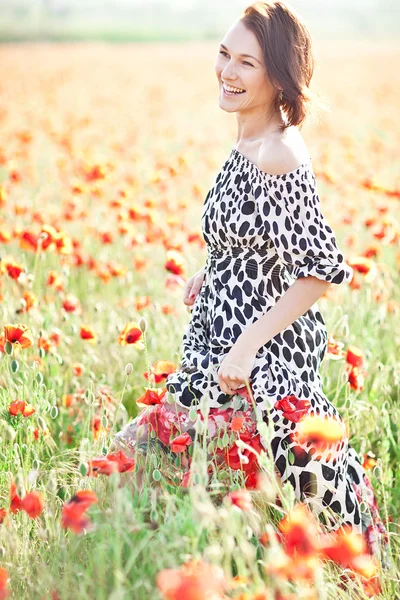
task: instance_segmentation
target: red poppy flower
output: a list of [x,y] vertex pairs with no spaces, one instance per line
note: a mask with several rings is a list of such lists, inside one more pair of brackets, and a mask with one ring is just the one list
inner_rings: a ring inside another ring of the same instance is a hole
[[[161,360],[153,364],[151,368],[151,378],[156,384],[159,383],[167,378],[169,374],[176,372],[176,364],[170,361],[165,361]],[[150,376],[145,371],[144,376],[147,380]]]
[[16,491],[16,485],[14,481],[12,481],[10,487],[10,511],[13,513],[17,513],[22,507],[22,502]]
[[347,349],[346,357],[346,361],[354,367],[361,367],[363,363],[363,354],[362,350],[357,347],[353,345],[349,345]]
[[283,545],[286,553],[291,556],[297,554],[304,556],[311,556],[315,554],[318,549],[318,530],[315,519],[308,508],[302,504],[297,504],[284,519],[280,521],[278,526],[282,534]]
[[230,426],[231,430],[235,432],[238,431],[240,431],[242,427],[245,420],[245,418],[243,417],[233,417],[231,421]]
[[94,503],[98,501],[96,494],[92,491],[88,490],[83,490],[77,492],[68,502],[63,505],[61,524],[63,528],[69,528],[78,534],[82,533],[85,528],[87,528],[90,522],[86,515],[84,515],[85,511]]
[[96,476],[99,474],[103,474],[108,475],[114,472],[118,472],[122,473],[134,470],[135,466],[135,459],[128,457],[121,450],[115,453],[109,454],[105,457],[101,457],[90,459],[88,463],[89,470],[88,475]]
[[100,474],[110,475],[110,474],[118,471],[118,467],[117,463],[113,461],[109,461],[106,457],[102,458],[93,458],[88,461],[88,475],[95,477]]
[[133,471],[135,467],[135,462],[134,458],[126,456],[123,451],[120,451],[107,455],[107,459],[111,462],[115,462],[117,464],[119,473],[123,473]]
[[290,395],[280,400],[275,403],[274,408],[283,412],[283,417],[293,422],[298,422],[308,413],[311,403],[309,400],[303,400],[297,399],[295,395]]
[[178,453],[183,452],[187,449],[188,446],[192,444],[192,439],[188,433],[183,433],[185,434],[180,435],[175,438],[170,442],[171,450]]
[[335,532],[334,539],[328,533],[321,541],[321,545],[320,550],[323,556],[332,560],[346,568],[357,557],[366,553],[366,542],[363,536],[354,532],[350,526],[343,526],[339,531]]
[[75,312],[80,313],[81,313],[81,305],[79,300],[76,296],[71,293],[67,293],[62,303],[63,308],[66,312],[71,313]]
[[137,406],[143,405],[150,406],[160,404],[165,396],[167,392],[167,388],[160,388],[156,389],[152,388],[145,388],[146,390],[142,396],[136,400]]
[[123,346],[129,345],[134,346],[139,349],[144,349],[143,338],[143,333],[140,328],[139,323],[135,322],[129,322],[121,333],[118,339],[118,343]]
[[9,576],[7,570],[2,567],[0,567],[0,600],[2,600],[6,598],[10,595],[11,591],[7,586],[8,586],[8,582]]
[[364,386],[365,378],[364,373],[360,371],[358,367],[352,367],[350,371],[348,373],[348,381],[350,384],[350,386],[353,390],[358,391],[362,391],[362,390]]
[[242,490],[237,490],[230,492],[227,496],[232,503],[233,504],[242,510],[246,511],[252,509],[252,498],[250,492],[246,489],[240,489]]
[[172,250],[167,251],[167,259],[164,265],[167,270],[176,275],[182,275],[184,272],[183,262],[183,258],[181,254],[175,250],[171,249]]
[[364,453],[363,457],[363,461],[362,465],[364,469],[369,470],[373,469],[377,464],[377,460],[375,455],[371,452],[367,452],[369,453]]
[[44,506],[44,500],[42,494],[38,491],[34,491],[29,493],[22,499],[19,497],[16,491],[16,485],[13,480],[10,487],[10,510],[12,513],[16,513],[23,509],[28,514],[30,518],[35,518],[40,515],[43,510]]
[[14,416],[18,414],[22,414],[25,408],[26,404],[26,401],[17,399],[10,403],[10,404],[8,408],[10,414]]
[[9,277],[15,280],[18,280],[19,276],[24,272],[24,268],[23,266],[11,261],[8,261],[4,263]]
[[27,348],[33,345],[33,339],[32,334],[27,326],[23,324],[19,324],[15,325],[9,324],[11,325],[5,325],[3,330],[4,332],[5,340],[10,342],[12,344],[22,348]]
[[93,329],[89,327],[82,325],[80,329],[80,338],[92,344],[95,344],[97,340],[97,337]]
[[[235,441],[235,443],[230,447],[222,449],[217,448],[216,450],[217,454],[224,454],[224,458],[227,465],[234,470],[243,470],[248,476],[259,468],[258,460],[255,454],[247,449],[240,450]],[[247,432],[238,434],[240,439],[259,453],[263,450],[259,433],[255,435]]]
[[202,600],[206,598],[222,598],[222,595],[227,586],[222,568],[199,560],[193,560],[184,564],[181,568],[173,569],[164,569],[157,574],[156,583],[158,588],[165,600]]
[[21,508],[27,513],[30,518],[34,519],[40,515],[44,508],[44,499],[42,495],[39,491],[34,491],[24,495],[26,496],[22,499],[22,503]]

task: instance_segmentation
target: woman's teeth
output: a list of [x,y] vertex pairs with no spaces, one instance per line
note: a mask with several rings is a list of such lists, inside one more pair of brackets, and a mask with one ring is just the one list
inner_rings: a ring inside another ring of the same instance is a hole
[[245,90],[240,90],[237,88],[226,87],[225,85],[222,85],[224,94],[228,96],[232,96],[241,94],[245,93]]

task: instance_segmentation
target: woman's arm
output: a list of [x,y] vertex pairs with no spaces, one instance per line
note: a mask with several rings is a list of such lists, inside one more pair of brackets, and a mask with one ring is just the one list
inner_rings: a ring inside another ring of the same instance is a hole
[[314,276],[300,277],[293,283],[276,303],[267,313],[254,322],[242,332],[235,342],[242,348],[251,353],[256,354],[260,347],[267,343],[276,335],[282,331],[291,324],[299,317],[303,315],[322,295],[331,284]]

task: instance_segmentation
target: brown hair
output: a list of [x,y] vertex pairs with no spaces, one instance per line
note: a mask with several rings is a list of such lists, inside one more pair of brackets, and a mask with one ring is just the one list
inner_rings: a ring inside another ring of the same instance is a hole
[[[311,48],[311,36],[300,16],[285,2],[278,0],[269,0],[264,2],[256,1],[245,9],[240,17],[240,21],[250,30],[254,33],[263,52],[263,57],[268,78],[276,89],[276,94],[274,98],[274,107],[279,113],[280,107],[285,112],[288,122],[280,127],[282,132],[289,126],[302,125],[314,105],[321,105],[309,88],[315,65],[315,61]],[[280,93],[282,87],[282,100],[279,99]]]

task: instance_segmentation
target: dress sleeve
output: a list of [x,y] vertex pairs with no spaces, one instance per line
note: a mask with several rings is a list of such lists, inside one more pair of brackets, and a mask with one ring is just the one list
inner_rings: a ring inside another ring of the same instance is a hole
[[316,179],[310,164],[305,164],[294,171],[281,175],[269,175],[260,170],[255,193],[261,216],[265,224],[265,231],[290,274],[296,279],[302,277],[313,276],[331,283],[338,284],[351,281],[354,270],[345,262],[344,257],[337,245],[334,233],[321,211],[320,201],[316,185]]

